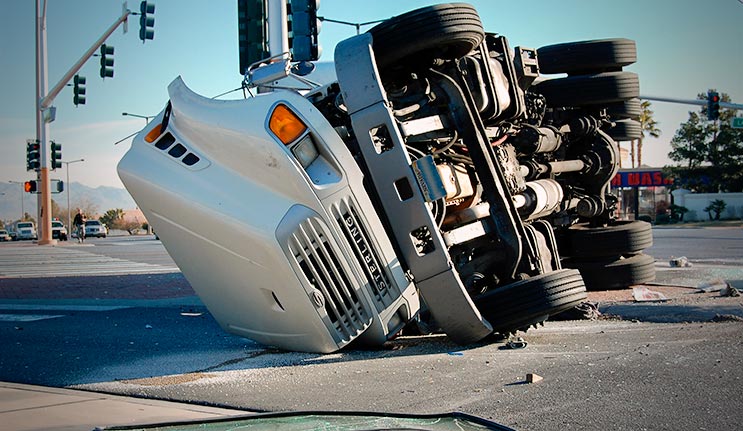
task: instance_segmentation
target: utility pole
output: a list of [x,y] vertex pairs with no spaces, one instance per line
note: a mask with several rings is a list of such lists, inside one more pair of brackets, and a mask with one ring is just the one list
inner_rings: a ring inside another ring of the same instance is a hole
[[131,11],[127,9],[125,1],[122,6],[122,14],[114,23],[70,69],[52,89],[48,90],[47,38],[46,23],[47,0],[36,0],[36,136],[40,146],[40,166],[37,176],[41,191],[38,197],[38,211],[39,245],[56,245],[56,240],[52,239],[51,224],[51,191],[49,174],[50,162],[48,142],[49,130],[49,125],[55,118],[56,108],[52,106],[54,99],[84,64],[122,23],[126,23]]

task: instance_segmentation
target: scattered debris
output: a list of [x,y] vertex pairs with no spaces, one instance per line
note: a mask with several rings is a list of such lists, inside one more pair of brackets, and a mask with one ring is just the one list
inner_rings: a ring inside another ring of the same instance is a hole
[[644,286],[633,287],[633,297],[636,302],[658,302],[667,301],[667,297],[663,293],[651,290]]
[[688,258],[684,256],[677,258],[672,256],[668,264],[672,267],[692,267],[692,263],[690,262],[689,262]]
[[526,347],[527,347],[528,343],[521,337],[516,337],[509,339],[510,340],[506,343],[506,347],[510,349],[522,349]]
[[536,383],[541,381],[545,378],[537,374],[533,373],[527,373],[526,378],[526,382],[529,383]]
[[737,315],[731,314],[717,314],[710,320],[713,322],[743,322],[743,317]]
[[702,283],[698,287],[699,291],[705,293],[721,291],[730,285],[727,282],[720,278],[715,278]]
[[728,283],[727,282],[727,286],[720,290],[720,296],[729,297],[737,297],[741,296],[741,295],[740,291]]
[[550,321],[563,320],[595,320],[601,317],[602,315],[598,308],[598,303],[587,301],[558,314],[550,317]]
[[152,329],[153,327],[151,325],[147,324],[145,325],[145,329]]

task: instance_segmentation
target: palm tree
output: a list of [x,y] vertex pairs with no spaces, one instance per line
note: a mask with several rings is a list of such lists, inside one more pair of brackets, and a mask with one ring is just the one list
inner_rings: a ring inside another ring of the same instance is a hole
[[656,138],[660,136],[661,132],[657,127],[659,123],[652,117],[654,113],[650,108],[650,102],[644,99],[641,103],[641,112],[639,120],[641,127],[641,136],[637,141],[637,167],[641,166],[642,162],[642,151],[643,139],[646,135],[646,133],[650,136]]

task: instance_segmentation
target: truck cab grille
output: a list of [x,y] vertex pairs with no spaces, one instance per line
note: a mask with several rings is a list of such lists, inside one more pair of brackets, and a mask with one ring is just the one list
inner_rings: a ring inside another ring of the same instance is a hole
[[347,272],[346,267],[340,263],[337,252],[328,240],[327,230],[319,218],[309,218],[300,224],[289,238],[289,249],[299,270],[303,273],[310,285],[319,291],[322,295],[322,299],[312,298],[316,306],[323,308],[332,326],[337,332],[340,341],[349,341],[366,329],[371,322],[371,318],[359,299],[356,290],[358,283],[353,275]]

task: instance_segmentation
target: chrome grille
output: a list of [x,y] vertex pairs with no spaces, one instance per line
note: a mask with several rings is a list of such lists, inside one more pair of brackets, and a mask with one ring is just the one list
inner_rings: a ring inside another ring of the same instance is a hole
[[367,281],[372,288],[371,292],[382,310],[393,302],[389,292],[390,286],[388,277],[385,271],[385,266],[374,247],[366,228],[359,216],[353,203],[349,198],[344,198],[331,206],[332,214],[350,246],[360,266]]
[[340,341],[349,341],[366,329],[372,320],[362,305],[355,290],[356,283],[352,275],[346,273],[339,261],[336,252],[328,241],[327,231],[322,222],[316,218],[309,218],[300,224],[289,238],[289,249],[299,268],[311,285],[322,293],[324,300],[323,307],[332,325],[337,332]]

